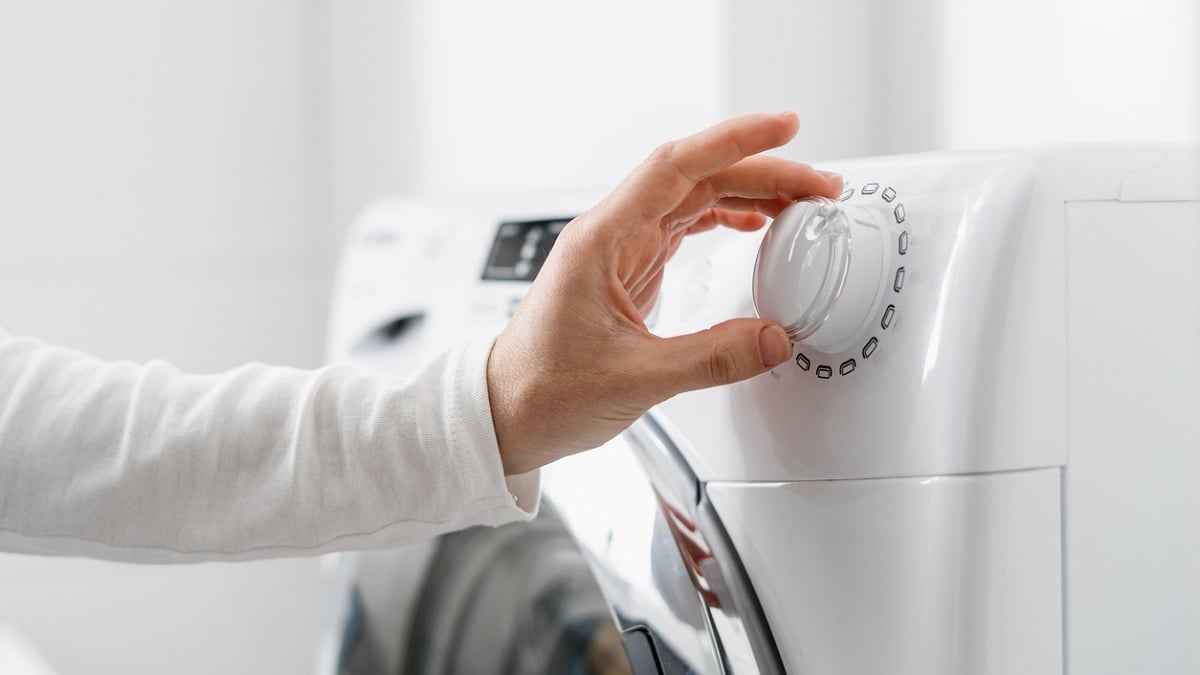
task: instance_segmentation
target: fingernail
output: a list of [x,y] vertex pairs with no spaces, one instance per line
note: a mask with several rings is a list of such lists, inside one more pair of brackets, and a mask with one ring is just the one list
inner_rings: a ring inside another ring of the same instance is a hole
[[760,331],[759,340],[760,354],[764,367],[773,367],[789,359],[791,355],[791,343],[786,333],[777,325],[767,325]]
[[842,175],[838,173],[829,171],[821,170],[817,171],[831,181],[835,180],[840,183],[844,183],[844,179]]

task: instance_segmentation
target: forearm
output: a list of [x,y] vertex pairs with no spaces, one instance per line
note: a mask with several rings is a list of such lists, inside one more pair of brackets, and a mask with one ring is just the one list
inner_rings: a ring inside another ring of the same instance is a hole
[[[0,335],[0,549],[150,561],[237,559],[317,553],[336,549],[395,545],[474,524],[498,524],[527,515],[515,505],[503,476],[490,417],[484,376],[488,345],[478,344],[443,355],[406,384],[339,365],[312,371],[250,365],[216,376],[185,375],[168,364],[106,363],[73,351]],[[527,476],[520,486],[526,501],[536,502],[536,487]]]

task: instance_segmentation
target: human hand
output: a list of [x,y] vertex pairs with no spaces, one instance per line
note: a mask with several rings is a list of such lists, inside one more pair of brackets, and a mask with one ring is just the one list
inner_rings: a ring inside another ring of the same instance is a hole
[[606,198],[566,226],[517,312],[494,343],[486,371],[494,425],[506,474],[525,473],[567,455],[598,446],[617,435],[655,405],[681,392],[736,382],[760,374],[791,357],[791,343],[783,329],[771,321],[747,318],[732,319],[691,335],[664,338],[653,335],[643,321],[655,304],[665,266],[685,236],[721,226],[754,232],[796,200],[816,194],[836,198],[842,190],[842,177],[780,158],[756,155],[791,141],[799,127],[795,113],[750,115],[732,119],[692,136],[660,146]]

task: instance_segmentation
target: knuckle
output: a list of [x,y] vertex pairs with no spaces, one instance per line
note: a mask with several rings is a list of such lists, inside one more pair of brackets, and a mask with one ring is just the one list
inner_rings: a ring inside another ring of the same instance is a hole
[[724,345],[715,345],[709,355],[708,366],[710,379],[716,384],[729,384],[735,381],[737,370],[737,358],[733,349]]
[[735,134],[730,134],[728,137],[730,145],[731,145],[736,156],[741,157],[747,157],[753,154],[744,144],[741,138]]
[[656,147],[648,156],[647,161],[652,164],[663,164],[670,163],[676,152],[676,141],[668,141]]
[[685,184],[694,184],[697,179],[689,175],[684,166],[686,161],[678,141],[669,141],[660,145],[653,150],[645,162],[652,172],[670,174]]

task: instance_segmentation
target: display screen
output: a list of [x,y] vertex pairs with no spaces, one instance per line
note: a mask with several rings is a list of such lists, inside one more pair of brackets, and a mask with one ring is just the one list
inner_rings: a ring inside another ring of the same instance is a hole
[[484,280],[532,281],[540,270],[558,236],[572,218],[559,218],[531,221],[511,221],[500,223],[482,276]]

